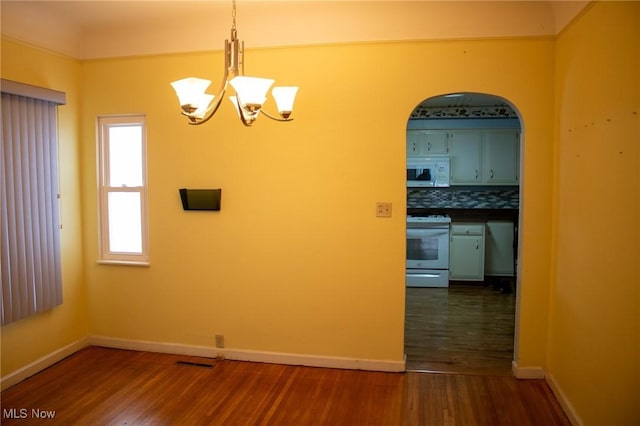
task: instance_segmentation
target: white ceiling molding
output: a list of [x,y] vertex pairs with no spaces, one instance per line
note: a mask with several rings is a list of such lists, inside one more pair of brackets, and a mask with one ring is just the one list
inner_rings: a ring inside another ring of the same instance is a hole
[[[540,36],[554,36],[589,3],[584,1],[369,1],[360,0],[340,1],[249,1],[237,0],[237,26],[239,38],[244,40],[247,48],[361,42]],[[231,1],[156,1],[150,0],[128,1],[25,1],[3,0],[0,4],[2,15],[2,34],[25,42],[80,59],[216,50],[222,49],[231,27]]]

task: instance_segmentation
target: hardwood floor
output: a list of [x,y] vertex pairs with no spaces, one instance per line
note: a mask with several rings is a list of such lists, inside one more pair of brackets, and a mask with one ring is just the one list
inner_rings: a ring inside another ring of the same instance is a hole
[[[545,382],[540,380],[519,380],[504,376],[371,372],[243,362],[90,347],[80,351],[34,376],[2,392],[2,425],[54,424],[67,425],[353,425],[381,426],[406,425],[570,425]],[[55,418],[37,419],[37,413],[49,413]]]
[[513,343],[515,324],[515,293],[504,294],[488,285],[453,284],[448,288],[406,288],[405,351],[407,358],[407,370],[454,373],[512,375],[511,366],[514,348]]

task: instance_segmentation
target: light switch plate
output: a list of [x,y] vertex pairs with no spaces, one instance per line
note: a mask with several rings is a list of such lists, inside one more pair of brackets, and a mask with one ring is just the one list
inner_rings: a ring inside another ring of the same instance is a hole
[[376,205],[376,217],[392,217],[392,203],[390,202],[377,202]]

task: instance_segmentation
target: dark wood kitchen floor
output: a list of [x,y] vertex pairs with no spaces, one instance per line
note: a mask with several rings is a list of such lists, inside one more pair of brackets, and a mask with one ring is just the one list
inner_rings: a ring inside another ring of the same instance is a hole
[[410,371],[420,371],[475,374],[512,375],[511,365],[513,357],[513,344],[515,324],[515,293],[505,294],[488,285],[453,284],[448,288],[406,288],[405,351],[407,358],[406,368]]

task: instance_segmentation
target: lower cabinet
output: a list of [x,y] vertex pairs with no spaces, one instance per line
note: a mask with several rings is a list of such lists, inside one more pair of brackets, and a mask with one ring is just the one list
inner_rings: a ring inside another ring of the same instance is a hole
[[450,280],[484,281],[485,253],[485,223],[452,223],[450,235]]
[[485,274],[491,276],[514,276],[515,263],[514,256],[514,223],[510,221],[488,221],[486,225],[485,246]]

